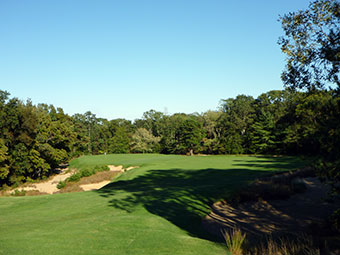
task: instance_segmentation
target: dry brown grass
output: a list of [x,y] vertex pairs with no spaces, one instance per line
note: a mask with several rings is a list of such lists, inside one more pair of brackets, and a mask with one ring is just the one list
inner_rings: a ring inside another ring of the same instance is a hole
[[57,192],[54,193],[66,193],[75,192],[79,192],[83,191],[79,186],[79,184],[75,182],[69,182],[65,187],[61,189]]
[[29,190],[27,191],[26,191],[25,195],[27,196],[31,196],[44,195],[48,195],[48,193],[42,192],[41,192],[38,190]]
[[7,189],[5,190],[0,190],[0,196],[8,196],[11,194],[9,194]]
[[251,254],[252,255],[320,255],[321,253],[320,249],[315,245],[312,236],[302,235],[295,239],[294,240],[286,238],[287,239],[279,239],[275,240],[271,237],[264,241],[254,246],[248,247],[245,233],[242,233],[240,229],[236,228],[230,232],[224,231],[223,234],[226,244],[228,254],[233,255]]
[[83,177],[78,183],[80,185],[95,183],[98,183],[107,180],[111,180],[119,174],[121,173],[117,171],[104,171],[102,172],[98,172],[95,174],[91,176],[87,177]]
[[265,255],[263,254],[270,255],[320,255],[321,253],[320,249],[315,247],[314,243],[312,238],[308,236],[302,236],[294,241],[286,239],[280,239],[276,241],[271,238],[261,244],[253,249],[249,254],[258,255]]
[[233,255],[242,255],[244,252],[242,247],[246,238],[246,234],[242,233],[240,229],[233,229],[230,233],[226,231],[223,232],[223,234],[227,248],[228,252]]

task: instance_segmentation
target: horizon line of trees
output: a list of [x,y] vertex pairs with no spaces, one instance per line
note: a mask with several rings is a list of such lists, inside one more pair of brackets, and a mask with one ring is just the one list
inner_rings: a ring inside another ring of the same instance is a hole
[[134,121],[123,119],[110,120],[99,118],[89,111],[83,114],[75,114],[71,116],[65,114],[62,108],[56,108],[52,105],[43,104],[33,105],[30,100],[24,102],[16,98],[9,98],[9,93],[0,89],[0,186],[6,185],[10,186],[17,183],[43,178],[49,175],[62,163],[68,162],[72,158],[82,155],[92,155],[108,153],[152,153],[175,154],[274,154],[323,156],[331,159],[339,156],[340,128],[340,99],[331,91],[298,92],[290,89],[269,91],[256,98],[251,96],[241,95],[221,101],[220,110],[190,114],[178,113],[169,115],[153,110],[145,112],[141,118]]
[[[170,115],[152,110],[144,113],[142,117],[133,122],[123,119],[108,120],[100,118],[90,112],[69,116],[60,108],[44,104],[33,105],[31,101],[23,102],[16,98],[9,98],[9,93],[0,89],[0,186],[42,178],[51,174],[58,165],[80,155],[110,153],[143,153],[190,154],[196,153],[215,154],[272,154],[309,155],[322,157],[324,161],[320,167],[322,174],[335,183],[340,181],[340,75],[340,2],[336,0],[313,0],[307,9],[289,13],[279,17],[284,33],[277,41],[286,57],[286,65],[281,77],[286,89],[269,91],[256,98],[244,95],[222,100],[219,111],[210,111],[200,114],[188,114],[178,113]],[[338,218],[340,223],[340,212]]]

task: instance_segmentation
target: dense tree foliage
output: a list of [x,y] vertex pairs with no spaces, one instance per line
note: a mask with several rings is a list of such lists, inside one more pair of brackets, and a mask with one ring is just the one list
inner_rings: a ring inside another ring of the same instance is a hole
[[[282,75],[282,79],[285,85],[293,89],[305,89],[310,93],[301,95],[298,100],[294,112],[286,129],[286,137],[283,142],[289,152],[314,154],[320,157],[319,162],[315,164],[315,169],[334,186],[334,194],[340,194],[340,151],[339,147],[340,137],[340,79],[339,75],[340,67],[340,2],[336,0],[318,0],[311,2],[307,10],[289,13],[280,18],[285,35],[279,39],[279,43],[283,52],[287,57],[287,63],[286,68]],[[340,208],[331,217],[334,225],[339,229],[340,215]]]
[[[45,104],[33,105],[31,101],[23,102],[16,98],[9,98],[9,93],[0,90],[0,186],[9,185],[46,177],[51,174],[56,167],[74,157],[87,154],[122,153],[145,153],[192,154],[202,153],[209,154],[268,154],[319,155],[331,162],[337,162],[340,154],[340,114],[339,79],[340,47],[339,2],[334,0],[318,0],[311,3],[308,10],[290,13],[280,18],[285,34],[279,41],[282,50],[287,56],[287,66],[281,78],[290,89],[269,91],[256,98],[244,95],[222,100],[218,111],[210,111],[200,114],[188,114],[178,113],[169,115],[153,110],[145,112],[142,117],[133,122],[123,119],[108,120],[100,118],[89,111],[83,114],[68,115],[60,108]],[[324,176],[338,178],[335,174],[339,171],[324,171]],[[334,88],[323,89],[326,85],[336,84]]]
[[292,12],[281,17],[280,18],[285,35],[280,38],[279,43],[283,52],[287,55],[287,62],[286,69],[282,75],[282,79],[286,85],[296,88],[306,88],[310,90],[323,88],[327,85],[335,84],[339,90],[340,88],[339,72],[340,66],[340,3],[336,0],[318,0],[310,3],[308,10],[301,10],[297,12]]
[[178,154],[238,154],[242,153],[255,154],[280,154],[319,155],[332,159],[337,159],[340,152],[338,145],[340,141],[340,98],[335,96],[335,91],[314,91],[313,93],[299,92],[287,89],[271,91],[261,94],[258,98],[242,95],[221,101],[220,110],[216,111],[210,111],[200,114],[186,114],[180,113],[169,115],[153,110],[144,113],[141,119],[137,119],[133,122],[123,119],[108,120],[100,118],[90,112],[70,116],[64,113],[62,109],[44,104],[34,105],[29,101],[24,103],[16,98],[9,98],[8,92],[0,91],[0,184],[12,185],[17,183],[45,177],[51,174],[58,165],[67,161],[73,157],[86,154],[123,153],[155,153]]
[[159,145],[160,137],[157,137],[153,136],[152,132],[144,128],[137,128],[131,139],[131,151],[137,153],[146,153],[159,152]]

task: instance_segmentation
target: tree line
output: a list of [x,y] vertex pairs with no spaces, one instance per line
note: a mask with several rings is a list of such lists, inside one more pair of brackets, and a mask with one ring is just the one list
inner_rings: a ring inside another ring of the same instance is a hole
[[279,18],[284,34],[278,42],[286,58],[286,66],[281,76],[286,89],[269,91],[256,98],[244,95],[222,100],[219,110],[190,114],[178,113],[169,115],[153,110],[145,112],[141,118],[133,121],[122,119],[109,120],[101,118],[90,112],[69,116],[60,108],[45,104],[33,105],[31,101],[23,102],[16,98],[9,98],[9,93],[0,89],[0,186],[9,185],[45,177],[51,174],[58,165],[80,155],[89,154],[119,153],[212,154],[271,154],[308,155],[322,157],[323,161],[319,167],[320,171],[328,178],[335,181],[340,181],[340,76],[340,4],[338,0],[316,0],[310,3],[308,9],[289,13]]
[[141,118],[134,121],[123,119],[110,120],[99,118],[89,111],[83,114],[68,115],[60,108],[56,108],[52,105],[43,104],[33,105],[29,99],[25,103],[17,98],[10,98],[8,92],[0,90],[0,185],[12,185],[18,183],[42,178],[51,174],[55,168],[73,158],[81,155],[115,153],[213,154],[277,154],[300,155],[320,155],[330,158],[335,158],[339,155],[340,129],[340,98],[334,95],[335,91],[298,92],[294,90],[287,89],[270,91],[255,98],[251,96],[241,95],[221,101],[219,110],[190,114],[178,113],[170,115],[154,110],[146,111]]

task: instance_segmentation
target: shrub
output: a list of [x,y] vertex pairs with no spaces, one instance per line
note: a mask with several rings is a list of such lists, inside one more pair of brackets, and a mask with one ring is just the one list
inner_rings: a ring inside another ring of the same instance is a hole
[[79,172],[77,173],[76,173],[72,175],[68,178],[65,180],[72,182],[76,182],[80,180],[81,178],[81,173]]
[[57,188],[60,189],[64,188],[66,185],[66,181],[61,181],[57,184]]
[[86,168],[87,169],[83,169],[80,173],[81,173],[81,177],[87,177],[93,175],[95,171],[94,171],[90,169]]
[[329,219],[334,229],[338,231],[339,233],[340,231],[340,209],[338,209],[333,212],[333,213],[330,217],[330,219]]
[[[89,177],[97,173],[98,172],[102,172],[110,170],[108,166],[104,165],[98,166],[98,165],[93,168],[94,169],[89,168],[85,168],[73,174],[68,178],[64,181],[59,182],[57,186],[58,189],[64,189],[65,191],[65,187],[70,185],[67,185],[68,182],[76,182],[80,181],[82,177]],[[80,191],[82,190],[78,187],[76,191]]]
[[94,173],[98,172],[109,171],[110,170],[108,166],[106,165],[98,166],[98,165],[94,167]]
[[21,190],[15,189],[17,190],[13,190],[15,191],[10,194],[13,196],[25,196],[26,195],[26,191],[25,190]]

